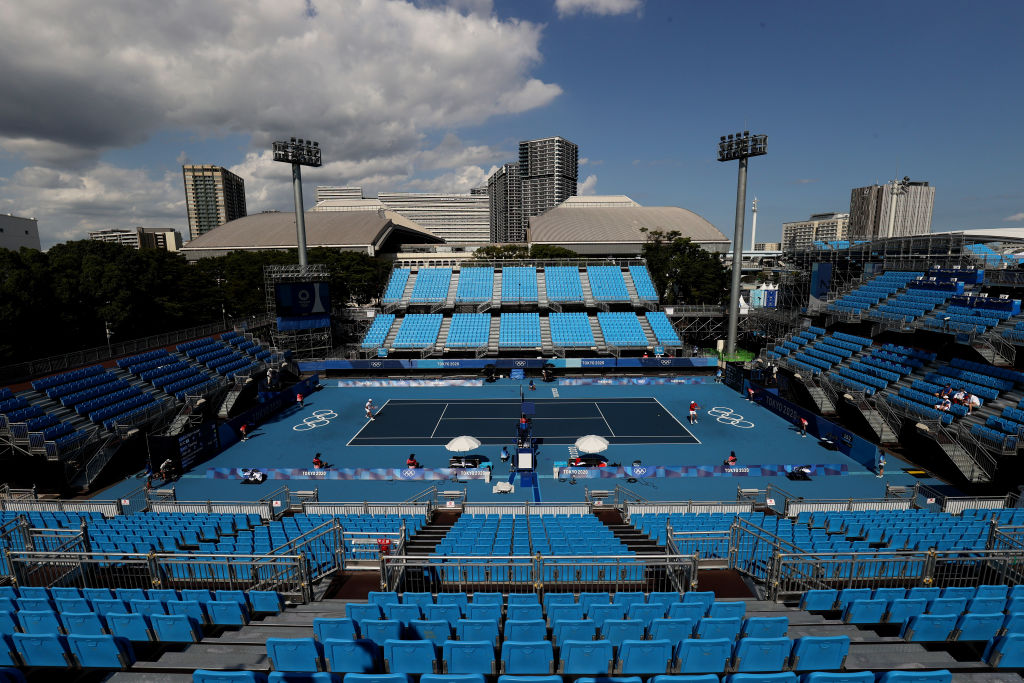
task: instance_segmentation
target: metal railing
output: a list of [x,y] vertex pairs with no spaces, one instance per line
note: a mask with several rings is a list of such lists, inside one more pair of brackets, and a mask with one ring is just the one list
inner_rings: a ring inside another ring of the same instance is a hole
[[33,512],[99,512],[105,517],[111,517],[122,513],[122,507],[119,500],[110,501],[76,500],[70,500],[0,499],[0,511]]
[[315,581],[328,575],[345,569],[345,544],[343,540],[344,529],[337,519],[331,519],[269,551],[271,555],[300,555],[305,558],[309,569],[309,580]]
[[754,501],[695,501],[661,502],[632,502],[628,500],[624,504],[624,517],[628,521],[631,515],[641,514],[718,513],[731,513],[752,512],[754,508]]
[[155,514],[164,513],[189,513],[255,514],[266,520],[273,519],[274,512],[271,504],[263,502],[225,502],[203,501],[173,501],[150,501],[150,512]]
[[1016,584],[1024,581],[1024,550],[926,551],[891,551],[883,553],[817,552],[813,554],[778,553],[772,558],[767,583],[769,599],[782,601],[796,598],[802,592],[813,589],[936,586],[975,586],[987,584]]
[[302,502],[301,507],[302,514],[321,515],[420,515],[429,516],[432,509],[430,502],[404,503],[372,503],[368,502],[356,503],[334,502]]
[[696,555],[678,555],[622,556],[618,555],[537,556],[446,556],[442,559],[417,556],[391,555],[382,557],[381,590],[424,592],[488,590],[506,593],[549,592],[577,592],[583,584],[587,590],[619,591],[623,590],[668,591],[683,592],[697,588],[698,567]]
[[786,501],[784,513],[788,517],[796,517],[803,512],[854,511],[879,510],[908,510],[916,507],[912,499],[890,498],[868,498],[862,499],[850,498],[848,499],[791,499]]
[[9,551],[7,557],[15,582],[21,586],[63,587],[152,588],[206,588],[252,590],[275,590],[285,594],[292,600],[307,602],[312,599],[307,561],[302,555],[253,555],[133,553]]
[[770,570],[772,557],[782,552],[793,553],[803,553],[807,551],[788,541],[749,521],[737,516],[729,528],[729,567],[755,579],[767,580]]

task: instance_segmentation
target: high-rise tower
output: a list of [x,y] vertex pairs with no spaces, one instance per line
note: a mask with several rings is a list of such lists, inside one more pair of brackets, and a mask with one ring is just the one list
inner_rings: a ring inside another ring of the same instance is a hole
[[214,165],[184,165],[183,170],[190,238],[194,239],[227,222],[247,215],[244,185],[244,180],[222,167]]

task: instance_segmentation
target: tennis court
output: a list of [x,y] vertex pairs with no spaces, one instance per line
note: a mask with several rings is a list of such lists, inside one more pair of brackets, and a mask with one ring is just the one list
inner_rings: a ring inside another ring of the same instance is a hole
[[[348,446],[439,446],[460,435],[472,435],[485,444],[503,445],[514,442],[522,404],[516,399],[489,398],[480,400],[423,400],[409,399],[389,400],[379,409],[375,420],[369,422],[348,442]],[[655,398],[628,397],[603,399],[539,399],[526,402],[536,407],[532,418],[534,436],[541,445],[573,444],[582,435],[595,434],[605,437],[612,444],[700,444],[699,440],[666,408]]]

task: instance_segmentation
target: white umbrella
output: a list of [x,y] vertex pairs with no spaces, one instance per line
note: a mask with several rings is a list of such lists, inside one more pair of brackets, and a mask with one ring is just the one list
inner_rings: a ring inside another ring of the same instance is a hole
[[471,451],[481,446],[481,442],[477,439],[475,437],[463,435],[455,438],[448,442],[446,446],[446,449],[453,452],[466,452]]
[[599,453],[604,451],[609,447],[609,442],[603,437],[596,435],[587,435],[578,439],[575,443],[576,448],[583,453]]

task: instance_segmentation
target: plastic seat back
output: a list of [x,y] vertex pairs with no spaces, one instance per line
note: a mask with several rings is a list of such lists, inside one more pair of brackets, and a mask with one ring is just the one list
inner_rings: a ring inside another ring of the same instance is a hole
[[241,604],[233,600],[216,600],[206,603],[210,624],[221,625],[244,626],[248,623],[248,616],[246,608]]
[[109,635],[79,635],[73,634],[68,637],[69,651],[82,668],[126,669],[135,662],[134,652],[127,640]]
[[613,656],[612,644],[605,640],[593,641],[584,641],[568,640],[561,643],[560,650],[561,669],[563,674],[610,674]]
[[704,605],[705,609],[709,609],[715,600],[715,595],[713,591],[690,591],[683,594],[682,599],[682,603],[694,603]]
[[607,604],[611,602],[609,593],[605,592],[581,592],[579,598],[579,603],[582,607],[585,614],[589,611],[590,607],[595,604]]
[[470,604],[485,604],[502,606],[504,603],[504,599],[502,593],[490,592],[475,592],[472,597],[472,600]]
[[66,639],[62,636],[53,633],[41,634],[16,633],[11,636],[16,650],[25,666],[32,667],[71,667],[72,662]]
[[640,592],[630,592],[625,591],[615,593],[612,597],[612,602],[618,604],[623,604],[627,606],[627,615],[629,607],[635,604],[646,604],[646,597],[644,593]]
[[879,680],[879,683],[951,683],[952,679],[952,675],[950,671],[946,670],[940,670],[936,671],[892,671],[884,673]]
[[976,588],[975,597],[978,598],[984,598],[993,597],[1006,599],[1009,595],[1009,586],[1003,585],[981,585]]
[[970,613],[960,616],[955,626],[951,639],[957,641],[987,641],[996,636],[1002,628],[1005,616],[1001,612],[987,614],[979,613]]
[[509,607],[516,605],[540,605],[539,596],[535,593],[519,593],[517,594],[510,594],[507,599],[506,604]]
[[966,609],[966,613],[990,614],[1004,611],[1006,607],[1006,602],[1005,598],[997,597],[976,597],[968,601]]
[[267,638],[266,643],[267,654],[271,662],[272,668],[277,671],[296,672],[315,672],[324,670],[320,646],[313,638],[298,638],[294,639],[278,638]]
[[456,605],[463,613],[468,603],[468,596],[463,592],[457,592],[455,593],[438,593],[436,600],[436,605]]
[[928,601],[923,598],[912,599],[908,598],[894,600],[888,604],[885,620],[890,623],[903,623],[912,617],[926,613]]
[[157,641],[178,643],[197,642],[202,638],[202,634],[199,623],[194,619],[186,615],[167,615],[158,614],[150,616],[150,620],[154,635]]
[[544,617],[542,607],[538,604],[510,604],[506,611],[506,618],[514,620],[542,620]]
[[496,672],[496,664],[494,654],[494,646],[488,641],[461,641],[448,641],[443,646],[443,658],[446,664],[447,672],[453,674],[481,674],[488,675]]
[[329,639],[340,640],[355,640],[359,639],[359,633],[357,624],[353,619],[346,617],[341,618],[315,618],[313,623],[314,631],[314,636],[318,641],[323,642]]
[[679,665],[679,672],[683,674],[700,673],[720,673],[724,672],[731,655],[732,640],[722,638],[720,639],[687,639],[680,644],[678,657]]
[[990,641],[985,650],[981,660],[996,668],[1008,668],[1012,669],[1024,667],[1024,634],[1018,633],[1010,633]]
[[546,624],[543,619],[530,619],[526,620],[508,619],[505,622],[503,637],[506,640],[519,641],[527,641],[525,642],[544,640],[547,634]]
[[782,671],[786,664],[792,648],[792,640],[783,637],[771,638],[748,638],[737,640],[733,653],[733,670],[739,672],[777,672]]
[[815,672],[804,674],[800,679],[805,683],[875,683],[875,678],[874,673],[867,671],[865,672],[845,672],[841,673],[819,672]]
[[795,640],[792,652],[791,669],[795,671],[833,670],[842,669],[846,657],[849,651],[850,640],[848,636],[825,636],[821,637],[805,636]]
[[401,600],[401,604],[413,604],[422,607],[434,604],[434,599],[432,594],[428,592],[407,592],[402,595]]
[[183,615],[191,617],[201,624],[206,623],[208,619],[203,604],[197,601],[191,600],[182,600],[184,601],[168,602],[167,605],[168,613],[174,615]]
[[639,620],[644,624],[645,628],[650,626],[651,622],[655,619],[664,618],[667,613],[662,604],[656,603],[651,604],[639,603],[634,603],[629,605],[627,609],[626,618],[632,620]]
[[383,618],[383,613],[381,609],[378,605],[371,603],[367,604],[355,603],[345,603],[345,616],[349,617],[360,624],[363,620],[370,619],[379,619]]
[[250,602],[253,612],[263,614],[276,614],[280,612],[283,607],[283,602],[280,594],[276,591],[253,590],[248,592],[248,598]]
[[543,602],[543,606],[546,612],[550,612],[551,607],[555,605],[575,605],[576,601],[575,596],[571,593],[548,593],[544,595]]
[[650,604],[662,604],[667,611],[672,604],[679,602],[681,602],[680,594],[676,592],[660,592],[656,591],[649,593],[647,603]]
[[882,622],[888,606],[887,601],[882,599],[860,599],[847,603],[843,611],[842,618],[844,623],[853,624],[873,624]]
[[582,606],[574,603],[566,604],[554,604],[547,608],[547,615],[549,624],[554,625],[557,621],[568,620],[581,620],[585,617]]
[[386,668],[389,672],[417,674],[432,673],[438,669],[436,648],[433,642],[425,640],[415,641],[387,640],[384,645],[384,655]]
[[707,610],[703,603],[698,602],[684,603],[681,602],[670,605],[668,612],[668,617],[674,619],[688,619],[696,623],[705,616]]
[[454,627],[455,623],[462,617],[462,610],[460,606],[456,604],[439,604],[435,605],[428,605],[423,608],[424,617],[428,620],[444,620],[448,622],[450,626]]
[[110,634],[127,639],[131,641],[142,642],[152,640],[152,636],[148,620],[145,615],[134,613],[123,614],[117,613],[106,614],[107,627]]
[[838,595],[838,591],[834,589],[819,589],[805,591],[800,602],[800,609],[810,611],[824,611],[831,610],[837,599]]
[[698,637],[704,639],[715,639],[724,638],[732,640],[738,637],[741,625],[741,620],[735,617],[731,618],[715,618],[705,617],[698,622],[696,632]]
[[502,614],[502,608],[500,604],[483,603],[478,604],[470,602],[465,611],[466,618],[474,620],[487,620],[500,621]]
[[876,600],[881,599],[881,600],[892,601],[898,599],[902,599],[906,598],[907,590],[903,588],[878,588],[873,591],[871,598]]
[[478,620],[460,619],[455,626],[457,638],[461,641],[487,641],[493,646],[497,646],[499,633],[497,621],[487,620]]
[[643,640],[645,629],[644,623],[639,620],[619,619],[608,619],[600,628],[600,638],[611,642],[614,647],[619,647],[625,640]]
[[927,614],[936,615],[959,615],[965,611],[967,603],[967,598],[959,597],[951,597],[949,598],[939,598],[931,600],[928,605]]
[[439,647],[451,637],[452,633],[450,624],[444,620],[413,620],[410,624],[410,633],[416,638],[422,640],[429,640]]
[[741,601],[735,601],[733,602],[715,602],[708,608],[707,616],[714,618],[743,618],[745,614],[746,604]]
[[580,641],[593,640],[596,635],[596,624],[591,620],[563,620],[555,623],[552,629],[552,633],[554,644],[560,647],[566,641],[571,640]]
[[326,667],[328,671],[340,673],[373,673],[379,671],[381,664],[381,649],[376,643],[363,639],[347,639],[329,638],[323,641],[323,649]]
[[506,641],[501,646],[501,661],[503,674],[525,674],[529,675],[544,674],[551,674],[553,670],[553,650],[551,641],[522,642]]
[[624,640],[619,647],[616,668],[616,673],[627,674],[659,674],[671,671],[674,663],[674,645],[668,640],[637,640]]
[[657,640],[666,639],[673,643],[673,646],[678,648],[682,641],[692,638],[695,622],[689,619],[655,619],[648,631],[651,640]]
[[788,617],[783,616],[781,617],[752,617],[745,619],[741,628],[741,633],[744,637],[765,638],[772,638],[785,637],[787,633],[789,625],[789,621]]
[[397,592],[390,592],[370,591],[367,597],[368,603],[377,605],[381,610],[385,605],[400,602]]
[[946,587],[942,589],[941,598],[962,598],[966,600],[969,600],[975,597],[976,591],[975,587]]
[[106,629],[102,619],[97,613],[91,612],[87,612],[75,613],[69,612],[67,613],[61,613],[60,618],[65,632],[70,634],[98,636],[106,634]]
[[151,616],[157,614],[166,614],[166,609],[163,603],[157,600],[142,599],[144,600],[132,600],[130,603],[130,608],[132,612]]
[[840,591],[837,598],[837,608],[844,609],[846,605],[855,600],[869,600],[872,596],[872,590],[867,588],[847,588]]

